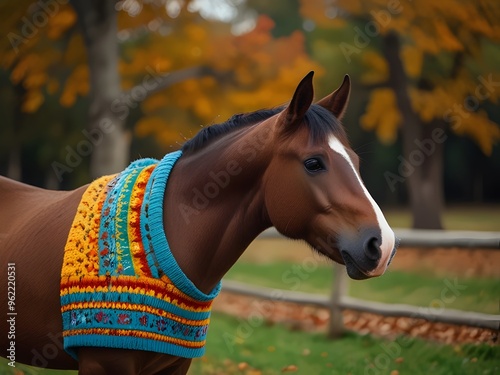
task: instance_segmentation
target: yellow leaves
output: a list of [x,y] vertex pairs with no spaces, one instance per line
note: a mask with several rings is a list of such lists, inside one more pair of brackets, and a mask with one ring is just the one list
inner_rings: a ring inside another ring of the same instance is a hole
[[388,79],[388,67],[387,63],[385,59],[382,55],[378,53],[373,50],[370,50],[365,52],[362,56],[363,65],[364,65],[369,69],[364,70],[360,78],[361,82],[365,84],[375,84],[383,82]]
[[480,108],[483,101],[488,100],[492,102],[496,101],[495,91],[489,85],[493,82],[498,82],[497,78],[493,75],[486,77],[480,77],[476,80],[463,74],[452,80],[438,82],[434,90],[423,90],[413,89],[409,92],[413,108],[425,124],[435,119],[443,120],[450,126],[451,130],[457,134],[472,138],[486,155],[491,155],[493,146],[500,140],[500,126],[489,119],[485,111]]
[[449,108],[454,99],[448,92],[441,87],[438,87],[432,91],[428,90],[423,90],[413,89],[409,91],[413,110],[418,113],[420,118],[425,122],[429,122],[433,119],[442,116],[444,108]]
[[151,117],[142,117],[136,125],[135,128],[135,134],[139,137],[144,137],[155,133],[156,132],[162,131],[166,124],[161,118],[157,117],[149,116]]
[[47,27],[47,36],[51,39],[58,39],[70,28],[75,25],[77,20],[77,16],[75,12],[71,6],[67,6],[61,9],[60,9],[51,17]]
[[24,81],[24,86],[27,90],[28,89],[38,88],[42,86],[47,82],[48,78],[47,74],[46,73],[42,71],[43,72],[36,72],[26,77]]
[[185,33],[188,39],[195,43],[202,43],[206,41],[207,33],[205,29],[200,25],[192,23],[190,23],[185,26]]
[[214,117],[215,113],[211,104],[207,97],[199,97],[194,103],[194,108],[195,112],[199,117],[204,118],[209,118]]
[[86,55],[86,51],[83,39],[80,33],[77,33],[71,37],[69,41],[68,45],[64,53],[64,63],[70,66],[75,66],[84,62]]
[[64,87],[63,92],[60,98],[60,104],[65,107],[69,107],[73,105],[78,95],[84,96],[88,93],[89,89],[89,73],[88,66],[85,64],[76,67],[70,76],[67,80]]
[[59,81],[56,79],[49,79],[49,80],[46,87],[47,87],[47,90],[48,94],[52,95],[56,93],[59,89],[60,85],[59,86]]
[[464,49],[462,44],[457,38],[451,31],[446,23],[441,20],[434,20],[435,33],[436,37],[440,42],[440,47],[445,50],[452,51],[460,51]]
[[12,71],[11,75],[11,79],[14,84],[18,84],[27,76],[28,72],[36,66],[39,60],[37,54],[29,54],[22,58],[17,64]]
[[171,59],[161,56],[156,56],[152,61],[152,65],[156,70],[158,72],[166,72],[172,69],[172,64],[173,64]]
[[142,102],[141,107],[146,113],[150,113],[165,107],[166,103],[165,102],[165,98],[163,95],[155,94],[156,95],[152,95],[147,98]]
[[402,119],[401,115],[397,106],[396,98],[394,92],[390,89],[383,88],[379,89],[373,90],[370,96],[370,100],[365,113],[360,120],[362,127],[367,130],[375,130],[378,137],[383,143],[391,143],[395,141],[397,133],[397,129]]
[[424,56],[423,52],[418,48],[414,46],[408,45],[403,45],[401,52],[401,56],[405,70],[408,76],[412,78],[419,77],[421,75]]
[[32,113],[36,112],[43,103],[44,101],[44,97],[43,93],[39,90],[34,91],[32,90],[27,92],[26,97],[22,104],[22,111],[28,113]]
[[481,110],[477,112],[461,112],[461,116],[455,118],[452,128],[454,132],[460,135],[466,135],[475,140],[485,155],[490,156],[494,145],[500,141],[500,126],[490,120],[484,111]]
[[437,42],[435,37],[431,36],[427,33],[426,33],[420,26],[416,25],[409,28],[409,35],[412,39],[416,47],[420,50],[424,52],[432,54],[436,54],[440,52],[440,46]]

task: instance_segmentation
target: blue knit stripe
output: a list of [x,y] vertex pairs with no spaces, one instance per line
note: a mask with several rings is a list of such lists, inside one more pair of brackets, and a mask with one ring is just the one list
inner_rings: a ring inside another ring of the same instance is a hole
[[124,175],[122,172],[109,182],[106,188],[109,189],[102,207],[98,243],[99,271],[99,275],[114,274],[116,267],[116,259],[117,253],[115,237],[115,224],[116,204],[120,191],[121,184],[123,183]]
[[148,339],[135,337],[123,336],[118,336],[98,335],[95,334],[91,335],[84,335],[68,336],[64,337],[64,348],[74,359],[78,360],[75,348],[83,347],[95,347],[97,342],[102,347],[143,350],[161,353],[168,353],[172,355],[187,358],[191,358],[202,357],[205,352],[205,347],[199,348],[192,348],[182,347],[175,344]]
[[122,302],[135,304],[160,309],[187,319],[194,320],[202,320],[210,318],[210,311],[192,311],[183,309],[162,299],[150,296],[138,294],[113,292],[85,292],[81,293],[68,294],[61,297],[61,303],[62,307],[72,303],[89,302],[99,301],[106,302]]
[[65,331],[70,332],[73,330],[101,328],[124,329],[158,334],[169,337],[194,342],[202,342],[206,340],[206,334],[208,325],[192,325],[183,323],[151,313],[118,309],[76,309],[62,313],[63,321],[69,322],[71,328]]
[[164,209],[163,204],[167,183],[170,173],[176,162],[182,156],[182,151],[176,151],[165,156],[153,172],[150,179],[151,184],[151,188],[149,203],[149,227],[152,239],[151,241],[155,252],[156,259],[160,268],[170,279],[177,288],[192,298],[201,301],[207,301],[212,300],[219,294],[221,286],[221,282],[208,294],[204,293],[197,288],[188,278],[181,269],[172,254],[164,231],[163,218]]

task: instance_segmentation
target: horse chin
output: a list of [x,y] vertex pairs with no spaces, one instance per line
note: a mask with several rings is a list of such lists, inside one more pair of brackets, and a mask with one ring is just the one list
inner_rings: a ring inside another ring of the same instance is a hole
[[348,276],[352,279],[357,280],[364,280],[370,278],[370,276],[365,273],[357,267],[357,266],[351,258],[347,255],[345,255],[344,257],[343,255],[344,262]]

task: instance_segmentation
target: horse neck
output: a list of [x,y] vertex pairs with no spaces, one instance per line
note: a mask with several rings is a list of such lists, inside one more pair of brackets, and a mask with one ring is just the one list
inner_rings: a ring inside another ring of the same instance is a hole
[[180,267],[191,281],[203,292],[210,292],[253,240],[264,230],[271,226],[265,207],[264,196],[260,182],[271,157],[272,147],[269,136],[269,125],[261,124],[248,128],[235,130],[192,154],[188,154],[180,158],[172,172],[165,196],[164,226],[171,250]]

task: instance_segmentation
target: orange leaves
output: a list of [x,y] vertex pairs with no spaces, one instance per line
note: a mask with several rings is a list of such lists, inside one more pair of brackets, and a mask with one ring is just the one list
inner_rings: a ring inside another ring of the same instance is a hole
[[460,51],[464,49],[463,45],[453,33],[447,24],[441,20],[434,20],[435,35],[439,37],[440,43],[440,47],[445,50],[452,51]]
[[206,41],[207,35],[207,31],[200,25],[194,23],[190,23],[184,26],[184,32],[187,38],[193,42],[194,43],[203,43]]
[[42,88],[48,80],[48,76],[44,69],[45,65],[42,57],[36,54],[32,53],[20,59],[17,65],[15,65],[11,73],[11,81],[18,85],[22,83],[26,91],[26,95],[20,109],[24,112],[31,113],[36,112],[44,102],[44,96],[42,90]]
[[70,76],[65,83],[64,89],[60,98],[60,104],[65,107],[69,107],[73,105],[78,95],[84,96],[88,93],[89,89],[89,70],[87,65],[83,64],[76,67]]
[[[52,94],[57,91],[59,85],[55,76],[54,72],[62,69],[57,65],[61,62],[61,53],[53,43],[53,41],[62,37],[76,22],[76,15],[72,7],[68,4],[59,4],[55,2],[50,2],[34,7],[24,1],[18,1],[15,11],[17,15],[12,18],[18,20],[12,26],[10,31],[11,39],[11,44],[5,52],[3,62],[4,67],[11,70],[10,78],[13,84],[22,84],[27,91],[21,106],[22,111],[32,113],[37,111],[44,101],[45,92]],[[52,72],[48,72],[52,67]]]
[[36,112],[41,105],[43,104],[44,100],[44,96],[40,90],[33,90],[27,92],[24,102],[22,103],[22,107],[21,107],[23,112],[32,113]]
[[27,75],[29,70],[36,66],[37,60],[38,58],[36,54],[29,54],[20,60],[14,68],[11,73],[11,79],[13,83],[17,84],[21,82]]
[[[126,54],[127,58],[120,64],[120,71],[130,85],[143,75],[146,65],[163,65],[162,73],[190,66],[206,65],[214,69],[224,78],[207,76],[184,80],[173,87],[157,93],[143,102],[141,107],[145,116],[168,119],[168,127],[180,129],[189,137],[198,130],[197,125],[224,121],[233,114],[281,104],[289,100],[297,83],[308,70],[316,70],[317,74],[321,74],[322,68],[310,59],[305,50],[305,38],[301,32],[295,32],[286,37],[273,38],[271,31],[275,24],[268,16],[259,16],[254,30],[238,36],[231,35],[229,24],[210,22],[203,19],[197,19],[193,22],[194,15],[181,13],[172,23],[175,28],[171,35],[163,37],[153,33],[148,38],[148,49],[127,49]],[[153,135],[163,144],[172,144],[173,136],[164,136],[164,132],[159,126],[141,125],[137,126],[137,136],[146,135],[144,126],[150,130],[148,134]]]
[[300,0],[300,12],[304,19],[312,20],[321,27],[341,27],[344,23],[341,19],[337,17],[340,3],[342,9],[351,14],[359,14],[366,6],[362,0],[338,1],[329,2],[322,0]]
[[49,22],[47,32],[47,36],[51,39],[58,39],[70,28],[75,25],[77,20],[77,16],[72,7],[68,6],[61,9],[53,15]]
[[281,372],[283,373],[294,372],[298,371],[298,367],[295,365],[289,365],[282,368]]
[[367,130],[375,130],[380,140],[384,143],[391,143],[395,141],[397,133],[397,128],[400,124],[402,119],[401,115],[397,106],[396,100],[394,92],[390,89],[382,88],[384,89],[379,89],[373,90],[370,96],[370,100],[365,113],[360,120],[362,127]]

